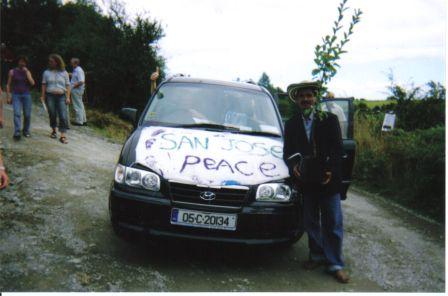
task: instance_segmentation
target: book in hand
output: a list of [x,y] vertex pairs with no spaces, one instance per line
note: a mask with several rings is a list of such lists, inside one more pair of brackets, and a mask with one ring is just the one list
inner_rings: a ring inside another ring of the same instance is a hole
[[298,165],[300,171],[302,170],[303,158],[302,154],[300,153],[296,153],[287,158],[286,163],[287,166],[290,172],[292,173],[295,167]]
[[[302,156],[299,152],[290,156],[286,161],[291,177],[293,177],[303,183],[307,183],[312,184],[320,183],[322,179],[322,174],[321,167],[318,162],[318,158],[307,156]],[[294,169],[297,165],[300,173],[300,177],[298,178],[294,176]]]

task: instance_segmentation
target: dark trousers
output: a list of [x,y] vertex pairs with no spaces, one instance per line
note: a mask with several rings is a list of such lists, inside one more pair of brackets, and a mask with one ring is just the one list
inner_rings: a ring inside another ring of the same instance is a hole
[[328,263],[330,271],[335,271],[344,268],[342,253],[343,229],[343,221],[340,198],[340,194],[338,193],[331,196],[323,196],[320,194],[309,194],[304,194],[304,223],[305,229],[308,235],[309,248],[310,252],[310,260],[321,261]]
[[[50,122],[50,127],[53,128],[59,127],[59,131],[65,133],[67,129],[68,125],[67,108],[66,102],[66,98],[65,94],[61,95],[57,95],[46,93],[46,103],[48,110]],[[57,123],[59,118],[59,126]]]

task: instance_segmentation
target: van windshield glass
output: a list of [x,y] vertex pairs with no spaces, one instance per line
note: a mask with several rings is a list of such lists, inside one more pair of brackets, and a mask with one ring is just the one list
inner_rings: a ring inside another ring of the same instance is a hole
[[248,132],[272,134],[281,135],[281,131],[278,118],[273,104],[268,95],[262,92],[247,90],[239,88],[210,84],[178,83],[167,83],[159,89],[144,118],[145,121],[154,122],[161,124],[176,125],[213,127],[217,128],[219,127]]

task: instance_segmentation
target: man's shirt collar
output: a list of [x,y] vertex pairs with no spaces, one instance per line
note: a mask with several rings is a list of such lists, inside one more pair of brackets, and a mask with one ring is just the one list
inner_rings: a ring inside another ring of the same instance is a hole
[[312,120],[314,119],[314,115],[315,111],[313,110],[309,116],[310,117],[306,117],[301,111],[300,114],[301,116],[304,121]]

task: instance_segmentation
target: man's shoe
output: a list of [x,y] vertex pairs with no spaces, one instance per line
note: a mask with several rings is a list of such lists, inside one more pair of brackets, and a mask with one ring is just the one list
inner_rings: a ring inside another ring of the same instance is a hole
[[76,122],[72,122],[72,125],[77,126],[82,126],[84,125]]
[[83,126],[88,126],[88,124],[89,123],[85,122],[84,121]]
[[342,270],[338,270],[333,273],[334,278],[339,282],[345,284],[349,282],[349,276]]
[[20,134],[17,134],[13,136],[13,139],[17,141],[19,141],[21,138]]
[[27,138],[31,137],[31,136],[29,132],[23,132],[23,136]]
[[305,262],[304,261],[303,268],[306,270],[313,270],[323,265],[323,262],[319,261],[309,260]]

